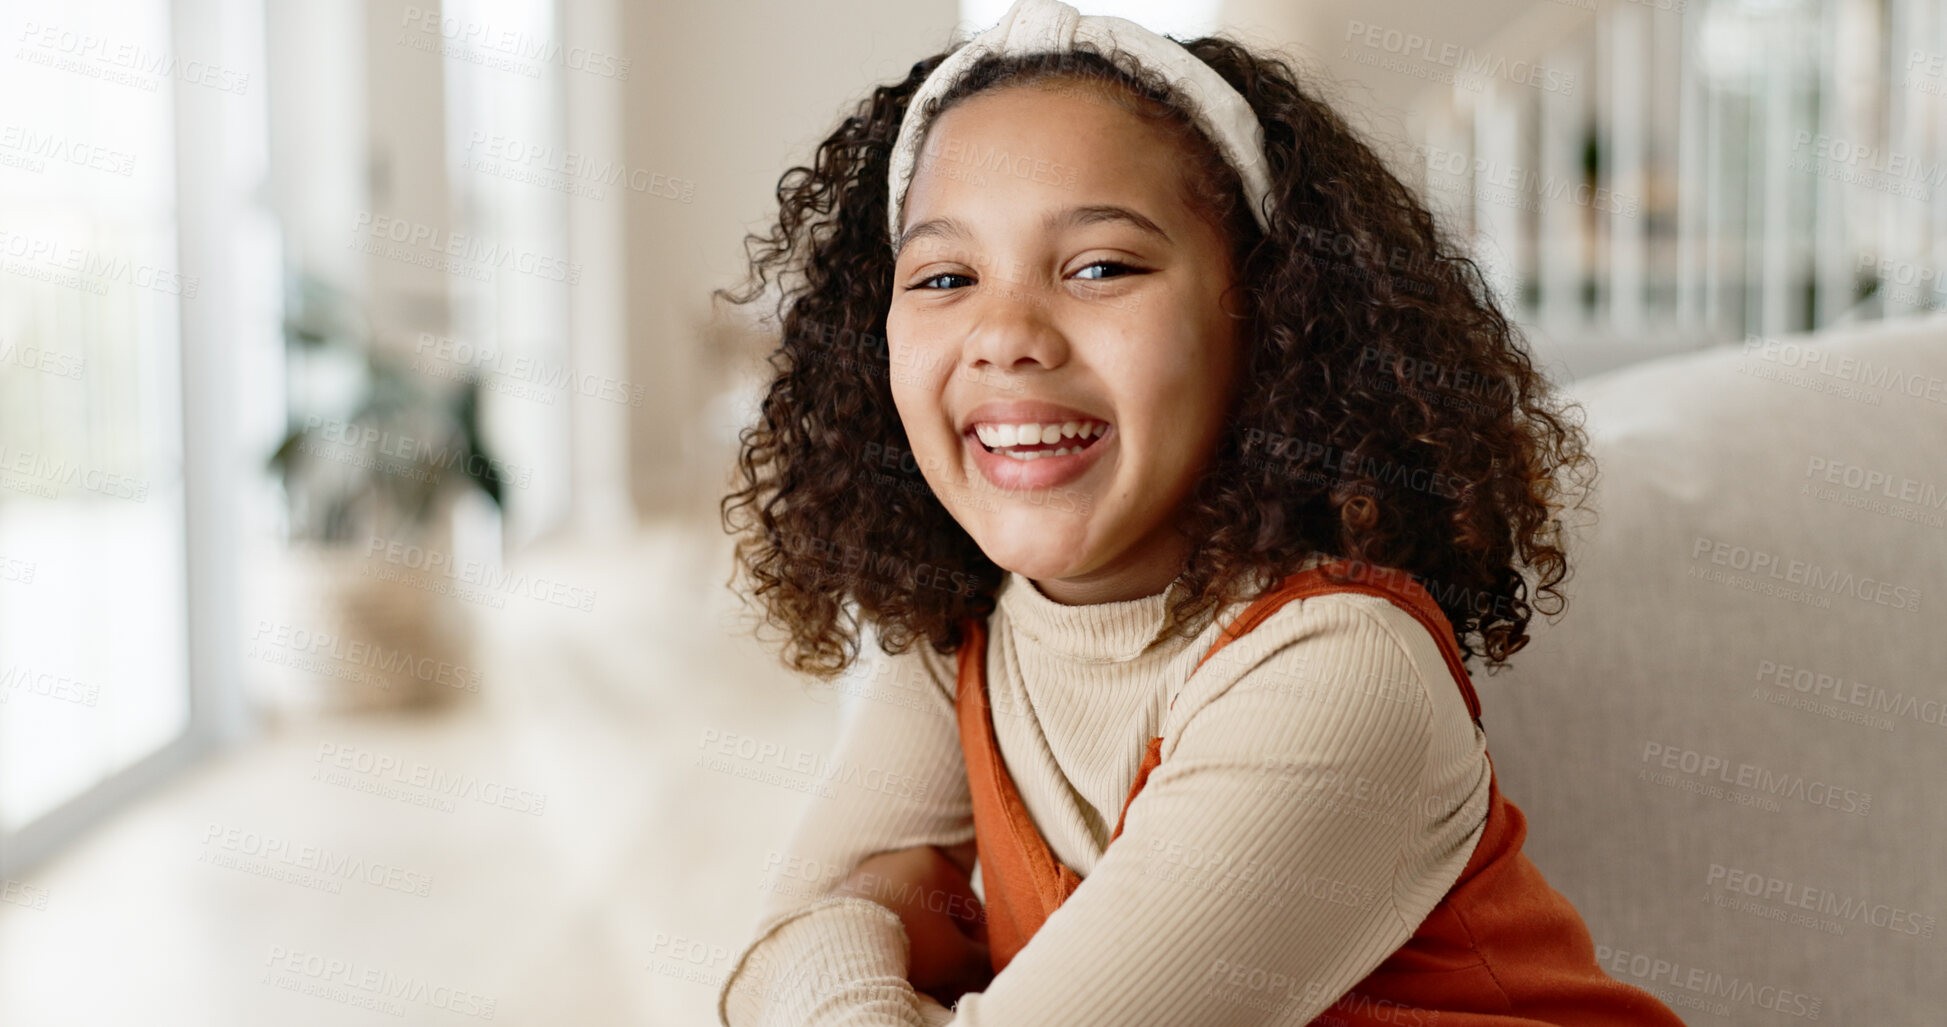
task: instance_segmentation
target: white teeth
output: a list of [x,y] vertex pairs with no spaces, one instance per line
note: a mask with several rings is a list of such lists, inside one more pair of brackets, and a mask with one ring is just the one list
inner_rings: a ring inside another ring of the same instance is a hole
[[[991,448],[1002,449],[1014,446],[1039,444],[1052,445],[1067,437],[1085,440],[1101,436],[1108,426],[1102,422],[1086,421],[1069,421],[1060,423],[982,424],[975,427],[974,432],[979,441]],[[1041,455],[1060,455],[1060,451],[1051,451]]]

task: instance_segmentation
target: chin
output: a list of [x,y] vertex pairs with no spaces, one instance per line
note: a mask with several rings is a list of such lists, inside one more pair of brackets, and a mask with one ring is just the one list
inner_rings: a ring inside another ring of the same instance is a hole
[[1072,513],[1027,507],[1009,510],[1004,507],[1002,511],[982,513],[977,528],[970,533],[986,556],[1003,569],[1035,580],[1067,578],[1085,570],[1086,544],[1086,522]]
[[995,559],[996,563],[1004,570],[1035,581],[1060,580],[1075,574],[1075,563],[1070,555],[1055,553],[1036,553],[1019,559]]

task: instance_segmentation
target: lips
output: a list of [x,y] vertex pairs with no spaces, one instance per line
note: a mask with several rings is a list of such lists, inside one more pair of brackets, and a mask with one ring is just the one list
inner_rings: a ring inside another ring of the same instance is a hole
[[1056,455],[1046,455],[1025,459],[988,449],[971,432],[963,437],[971,459],[989,485],[1004,491],[1018,491],[1061,487],[1078,480],[1103,460],[1106,454],[1117,445],[1118,434],[1112,429],[1082,448],[1064,447],[1067,451]]
[[1081,477],[1100,460],[1119,436],[1109,420],[1078,408],[1049,402],[1019,400],[987,403],[975,408],[961,423],[961,435],[970,457],[988,483],[1004,491],[1058,487]]

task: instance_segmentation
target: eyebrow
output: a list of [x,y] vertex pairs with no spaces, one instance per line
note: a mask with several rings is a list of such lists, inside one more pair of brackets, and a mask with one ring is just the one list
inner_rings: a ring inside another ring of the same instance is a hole
[[[1116,205],[1090,205],[1072,207],[1048,213],[1043,219],[1043,229],[1049,231],[1100,223],[1121,223],[1158,238],[1167,244],[1172,241],[1166,232],[1152,220],[1129,208]],[[972,232],[966,223],[958,219],[943,216],[928,219],[911,226],[901,237],[894,255],[902,254],[909,243],[919,239],[931,237],[971,242]]]

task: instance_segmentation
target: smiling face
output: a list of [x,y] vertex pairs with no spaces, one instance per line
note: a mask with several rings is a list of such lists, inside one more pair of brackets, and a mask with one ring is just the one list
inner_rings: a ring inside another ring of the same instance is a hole
[[971,97],[938,117],[926,139],[908,190],[887,325],[893,397],[920,469],[936,495],[992,561],[1033,581],[1050,598],[1069,604],[1121,601],[1157,594],[1179,573],[1189,544],[1174,531],[1175,516],[1222,432],[1237,355],[1237,335],[1222,299],[1233,275],[1224,231],[1189,202],[1179,146],[1166,131],[1089,88],[1005,87]]

